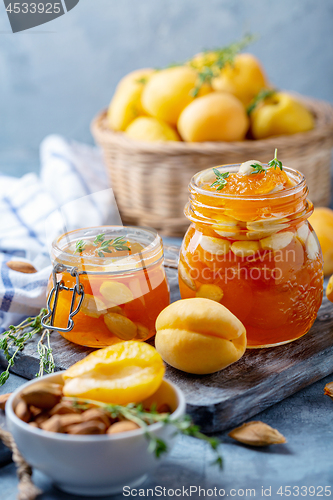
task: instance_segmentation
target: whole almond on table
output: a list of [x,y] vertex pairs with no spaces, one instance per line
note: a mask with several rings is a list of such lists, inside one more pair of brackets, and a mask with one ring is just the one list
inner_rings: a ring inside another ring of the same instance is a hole
[[117,422],[110,426],[108,430],[107,429],[107,434],[113,434],[131,431],[136,430],[140,428],[140,426],[133,422],[128,420],[123,420],[125,421],[121,421]]
[[324,395],[327,395],[333,399],[333,382],[329,382],[331,383],[326,384],[324,390]]
[[234,439],[242,443],[252,446],[267,446],[273,444],[279,444],[286,443],[285,437],[275,429],[264,423],[260,421],[253,421],[244,424],[241,426],[232,430],[228,435]]
[[19,261],[8,261],[6,264],[8,268],[9,268],[15,271],[28,274],[37,273],[37,271],[33,265],[27,262]]
[[46,409],[50,409],[60,402],[62,395],[62,386],[58,384],[50,384],[40,383],[38,384],[34,384],[28,387],[21,392],[21,397],[27,404],[32,405],[39,408]]
[[1,410],[5,410],[5,405],[11,395],[11,393],[6,393],[8,394],[4,394],[0,395],[0,408]]

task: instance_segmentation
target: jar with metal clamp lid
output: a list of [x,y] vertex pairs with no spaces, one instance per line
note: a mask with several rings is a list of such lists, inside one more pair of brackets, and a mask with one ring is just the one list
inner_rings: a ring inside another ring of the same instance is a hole
[[54,268],[48,284],[48,312],[42,323],[50,329],[56,330],[69,341],[82,345],[96,348],[105,347],[119,340],[146,340],[155,334],[155,321],[158,315],[170,302],[169,289],[163,265],[163,247],[161,238],[154,230],[135,227],[103,226],[72,231],[64,234],[55,240],[52,245],[51,256]]

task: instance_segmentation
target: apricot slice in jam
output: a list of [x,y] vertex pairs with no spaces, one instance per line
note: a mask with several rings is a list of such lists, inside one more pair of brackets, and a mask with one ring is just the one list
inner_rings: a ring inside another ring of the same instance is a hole
[[105,324],[112,334],[118,338],[124,340],[130,340],[134,338],[137,334],[137,328],[135,324],[131,320],[124,316],[120,314],[114,312],[110,312],[104,315],[104,320]]
[[223,298],[224,293],[222,289],[218,286],[213,284],[203,284],[196,293],[196,297],[206,298],[218,302]]
[[256,241],[236,241],[231,245],[231,249],[233,253],[237,256],[245,258],[245,257],[252,256],[257,252],[259,251],[260,247],[259,243]]
[[106,281],[102,283],[100,288],[100,292],[107,302],[111,303],[112,305],[111,307],[115,305],[120,305],[129,302],[133,300],[133,294],[129,288],[124,284],[119,282],[113,281]]
[[90,317],[97,318],[106,313],[106,306],[102,300],[97,297],[95,297],[92,295],[85,293],[83,301],[81,307],[81,311],[86,315]]
[[63,373],[65,383],[63,391],[65,396],[95,400],[103,402],[124,405],[141,402],[152,395],[161,384],[165,370],[162,358],[154,348],[148,344],[136,341],[119,342],[106,348],[95,351],[82,360],[75,364]]

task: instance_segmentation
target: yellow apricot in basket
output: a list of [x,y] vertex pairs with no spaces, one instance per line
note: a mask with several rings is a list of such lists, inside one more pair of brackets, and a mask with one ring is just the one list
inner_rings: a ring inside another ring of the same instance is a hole
[[[143,91],[142,96],[142,104],[147,114],[164,121],[172,125],[176,125],[179,116],[182,111],[188,104],[194,100],[194,91],[198,82],[197,72],[194,69],[187,66],[179,66],[168,68],[157,72],[150,78]],[[212,91],[212,88],[207,84],[203,84],[199,92],[200,96]]]
[[122,342],[116,340],[113,345],[93,352],[64,372],[63,376],[65,384],[63,391],[65,396],[74,397],[124,405],[134,402],[140,402],[154,394],[162,382],[165,370],[161,355],[151,346],[143,342],[133,341]]
[[129,137],[135,140],[152,142],[157,141],[180,141],[180,138],[177,132],[169,125],[165,122],[156,118],[150,117],[141,116],[132,121],[125,131],[125,134]]
[[182,371],[195,374],[207,374],[216,372],[225,368],[240,359],[246,348],[246,330],[242,323],[225,307],[219,303],[206,298],[189,298],[172,303],[161,312],[156,321],[156,331],[155,344],[157,350],[168,364]]
[[110,104],[107,115],[108,124],[111,129],[118,131],[124,131],[133,120],[138,117],[146,114],[141,103],[141,94],[148,79],[154,71],[153,69],[144,69],[140,70],[137,70],[125,76],[119,83]]
[[241,100],[246,107],[250,102],[258,93],[262,89],[268,86],[268,83],[262,67],[259,60],[253,55],[249,53],[243,53],[235,56],[233,63],[230,63],[224,66],[220,75],[213,79],[212,85],[215,90],[229,92]]
[[240,141],[244,139],[249,125],[249,121],[243,105],[236,97],[231,94],[224,92],[214,92],[204,96],[199,97],[185,107],[179,117],[177,126],[180,134],[183,140],[190,142],[219,141]]

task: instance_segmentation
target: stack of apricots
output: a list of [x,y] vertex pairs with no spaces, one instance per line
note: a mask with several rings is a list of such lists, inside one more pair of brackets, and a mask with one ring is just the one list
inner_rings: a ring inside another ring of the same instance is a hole
[[128,74],[119,82],[109,107],[107,117],[110,129],[123,132],[132,139],[142,141],[180,141],[193,142],[216,141],[242,141],[246,139],[262,139],[273,136],[293,134],[310,130],[314,128],[314,119],[309,110],[289,93],[277,91],[269,82],[260,61],[250,53],[239,53],[253,38],[249,36],[238,42],[221,49],[201,52],[187,62],[160,70],[149,68],[136,70]]

